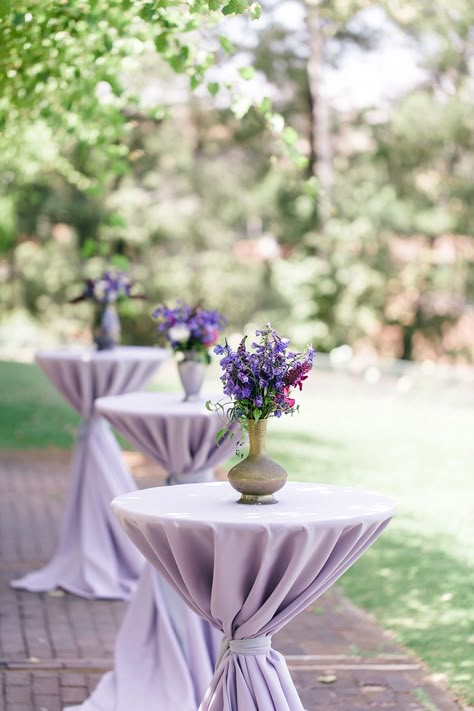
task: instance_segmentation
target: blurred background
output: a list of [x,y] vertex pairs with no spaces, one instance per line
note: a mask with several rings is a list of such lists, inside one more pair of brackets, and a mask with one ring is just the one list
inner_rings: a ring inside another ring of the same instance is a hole
[[[148,316],[156,302],[179,296],[221,308],[233,329],[270,320],[302,346],[311,340],[320,352],[345,344],[364,357],[458,363],[472,363],[474,352],[474,197],[473,68],[472,6],[467,2],[437,2],[428,9],[397,1],[312,3],[266,0],[260,20],[231,16],[202,28],[197,42],[189,32],[185,49],[170,58],[155,48],[168,39],[154,27],[153,47],[149,38],[123,37],[121,53],[112,54],[124,31],[111,16],[82,28],[79,17],[45,10],[40,18],[17,7],[0,53],[7,73],[1,106],[0,201],[1,348],[88,339],[89,304],[67,305],[80,292],[83,276],[96,276],[111,259],[128,270],[149,296],[146,305],[129,304],[122,316],[126,342],[153,343],[156,334]],[[205,77],[189,78],[194,41]]]
[[[395,496],[400,508],[397,519],[382,540],[343,580],[343,588],[428,664],[434,675],[470,703],[474,703],[474,435],[474,4],[469,0],[434,0],[428,4],[401,0],[265,0],[263,6],[238,0],[199,0],[183,9],[173,0],[98,3],[81,0],[38,4],[21,1],[0,6],[0,388],[0,444],[3,448],[70,447],[77,419],[33,366],[17,362],[31,359],[35,349],[58,344],[90,343],[91,303],[67,303],[82,292],[84,277],[97,277],[109,263],[127,271],[148,298],[120,304],[124,343],[157,344],[157,331],[149,315],[158,303],[179,298],[221,310],[229,319],[227,334],[236,335],[269,321],[299,347],[311,341],[318,352],[317,366],[304,390],[299,418],[271,424],[270,448],[294,478],[367,486]],[[155,388],[178,388],[173,363],[161,369]],[[213,363],[208,388],[219,388],[217,363]],[[354,650],[354,654],[378,654],[377,650]]]

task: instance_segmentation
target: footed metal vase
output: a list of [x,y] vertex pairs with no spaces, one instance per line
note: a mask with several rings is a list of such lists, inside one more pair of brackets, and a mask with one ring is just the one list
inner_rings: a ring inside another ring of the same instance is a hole
[[257,422],[248,419],[249,449],[248,456],[233,467],[228,474],[228,479],[232,487],[242,494],[237,503],[246,504],[272,504],[278,502],[273,495],[284,486],[287,480],[287,473],[285,469],[266,454],[265,446],[267,419],[262,419]]

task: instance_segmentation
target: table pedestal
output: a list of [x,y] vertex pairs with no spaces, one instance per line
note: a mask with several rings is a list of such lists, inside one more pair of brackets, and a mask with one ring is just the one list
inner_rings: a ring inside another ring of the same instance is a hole
[[51,561],[44,567],[10,583],[14,587],[36,592],[45,591],[59,587],[87,598],[128,599],[136,586],[137,579],[143,566],[143,559],[134,546],[128,541],[110,507],[110,502],[116,495],[136,490],[136,485],[124,464],[121,452],[107,422],[98,415],[86,419],[79,431],[75,446],[66,505],[59,545]]

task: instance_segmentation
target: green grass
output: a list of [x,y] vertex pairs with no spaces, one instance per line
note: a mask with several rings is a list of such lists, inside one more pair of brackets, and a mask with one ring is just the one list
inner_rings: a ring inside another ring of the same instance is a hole
[[43,447],[70,447],[80,418],[66,403],[36,366],[6,362],[0,362],[0,447],[13,449]]
[[[269,423],[269,453],[287,467],[291,478],[371,488],[393,496],[399,508],[395,519],[381,538],[341,580],[342,587],[352,600],[374,614],[379,621],[427,663],[432,671],[446,678],[454,690],[470,703],[474,702],[474,508],[474,394],[453,402],[452,391],[429,388],[403,395],[392,385],[364,386],[346,377],[315,373],[301,400],[301,415]],[[0,363],[1,408],[0,413],[0,446],[12,448],[70,446],[78,419],[35,366]],[[156,387],[169,390],[176,386],[167,370],[158,375]],[[217,392],[219,384],[215,381],[210,389]]]
[[453,689],[472,704],[474,696],[474,416],[470,403],[454,406],[443,402],[442,396],[433,398],[401,397],[392,389],[384,394],[374,395],[349,383],[347,388],[328,387],[318,394],[316,390],[306,397],[299,420],[271,423],[270,454],[288,468],[291,478],[360,486],[377,490],[392,496],[397,502],[397,515],[382,537],[341,580],[341,586],[352,600],[374,614],[379,621],[427,663],[432,670],[446,679]]

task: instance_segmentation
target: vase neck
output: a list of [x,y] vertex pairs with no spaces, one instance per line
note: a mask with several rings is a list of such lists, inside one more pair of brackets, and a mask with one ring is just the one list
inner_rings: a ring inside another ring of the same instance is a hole
[[257,455],[265,452],[265,446],[267,423],[267,419],[262,419],[257,422],[251,420],[247,420],[249,437],[249,455]]

